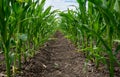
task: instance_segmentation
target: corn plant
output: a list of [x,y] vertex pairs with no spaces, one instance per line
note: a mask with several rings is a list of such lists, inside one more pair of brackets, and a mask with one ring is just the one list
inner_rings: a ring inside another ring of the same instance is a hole
[[[62,16],[61,21],[62,22],[61,27],[70,37],[80,49],[85,52],[87,59],[91,60],[96,63],[96,67],[100,66],[99,65],[99,63],[103,63],[103,64],[107,65],[108,69],[110,73],[110,77],[114,77],[114,64],[117,63],[119,64],[118,60],[116,59],[116,55],[119,51],[120,50],[120,46],[118,45],[115,50],[113,50],[114,42],[119,42],[119,36],[118,36],[120,32],[119,33],[120,21],[120,12],[119,7],[120,9],[120,4],[119,0],[113,0],[109,1],[105,0],[77,0],[77,1],[79,4],[79,8],[76,9],[76,11],[70,10],[69,10],[66,12],[61,12],[60,14],[61,18]],[[106,54],[107,56],[107,57],[105,56]]]
[[[55,26],[57,21],[56,20],[55,16],[56,14],[56,9],[55,11],[51,11],[51,6],[45,9],[44,10],[44,5],[46,0],[35,0],[37,1],[29,0],[1,0],[0,3],[0,13],[1,11],[0,18],[0,42],[2,42],[0,47],[1,47],[4,52],[5,57],[6,67],[7,75],[8,77],[15,76],[15,74],[18,68],[20,71],[21,67],[22,57],[24,57],[25,61],[29,55],[35,54],[35,52],[39,47],[40,46],[44,43],[55,30]],[[13,69],[9,69],[12,67],[13,67]],[[13,71],[11,74],[11,70]]]

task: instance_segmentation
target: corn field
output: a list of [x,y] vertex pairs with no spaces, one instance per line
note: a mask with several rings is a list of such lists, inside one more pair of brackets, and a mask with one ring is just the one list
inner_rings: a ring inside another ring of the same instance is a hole
[[[36,49],[45,42],[48,38],[55,30],[56,21],[55,18],[55,11],[51,11],[51,6],[46,9],[44,9],[45,0],[35,0],[37,1],[29,0],[1,0],[0,3],[0,13],[1,11],[0,18],[0,37],[1,49],[4,54],[6,63],[6,67],[7,75],[9,77],[13,74],[13,77],[17,68],[18,69],[20,70],[21,66],[21,58],[23,55],[26,62],[27,57],[30,56],[34,56],[35,52]],[[11,69],[10,69],[12,66],[12,74],[10,71]]]
[[[76,11],[71,10],[67,9],[69,10],[66,12],[62,12],[60,13],[61,19],[61,26],[63,31],[68,35],[67,37],[71,39],[74,43],[75,44],[76,44],[79,49],[83,51],[86,55],[88,60],[93,60],[93,62],[95,62],[97,69],[99,65],[99,63],[103,63],[104,65],[108,66],[108,69],[110,73],[110,77],[113,77],[114,75],[114,63],[118,63],[120,65],[119,61],[116,58],[116,56],[120,49],[120,39],[119,35],[120,31],[120,1],[118,0],[109,0],[111,1],[105,0],[77,0],[77,1],[79,4],[79,8],[76,8]],[[117,45],[114,49],[115,44],[117,44]],[[107,57],[105,56],[106,54],[107,56]]]
[[39,48],[41,46],[54,34],[56,30],[59,30],[63,32],[69,40],[70,39],[77,47],[78,51],[82,51],[86,56],[86,62],[90,60],[94,62],[96,66],[96,68],[98,68],[100,63],[104,64],[107,68],[109,70],[110,76],[110,77],[114,77],[114,64],[117,63],[120,67],[120,63],[116,57],[120,50],[120,0],[77,0],[79,7],[76,7],[76,10],[71,10],[69,9],[66,11],[51,10],[52,7],[50,6],[45,9],[44,7],[46,0],[0,0],[0,52],[4,53],[6,67],[6,71],[7,77],[14,77],[16,73],[16,71],[21,70],[21,66],[22,58],[24,58],[24,61],[27,61],[27,58],[32,57],[34,56],[36,52]]

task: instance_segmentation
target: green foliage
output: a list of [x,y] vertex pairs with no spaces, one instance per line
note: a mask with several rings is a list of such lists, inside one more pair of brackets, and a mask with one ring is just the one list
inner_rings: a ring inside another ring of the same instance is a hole
[[[98,67],[100,62],[108,66],[108,69],[110,73],[110,77],[114,77],[114,64],[116,63],[120,64],[118,60],[117,61],[116,56],[120,49],[119,49],[120,47],[118,41],[119,43],[120,37],[119,38],[120,28],[120,15],[119,11],[120,5],[118,4],[120,4],[119,0],[109,0],[111,1],[105,0],[77,0],[78,4],[79,4],[79,8],[76,8],[76,11],[71,10],[67,9],[69,10],[66,12],[62,12],[60,13],[61,19],[61,27],[62,29],[69,37],[78,47],[79,48],[86,53],[87,59],[94,61],[96,63],[96,67]],[[117,47],[114,47],[115,43],[118,43],[118,45]],[[116,48],[114,51],[113,48]],[[108,62],[107,60],[109,60],[109,64]],[[106,53],[107,57],[105,55]],[[88,6],[87,4],[88,2]],[[89,7],[86,7],[87,6]]]
[[[46,9],[44,9],[45,1],[47,0],[35,0],[37,1],[31,0],[0,0],[0,36],[0,42],[2,42],[0,46],[4,52],[5,55],[6,65],[7,76],[10,77],[13,75],[15,76],[16,70],[16,68],[21,69],[21,57],[23,56],[25,59],[26,62],[26,58],[30,55],[34,55],[39,46],[41,46],[47,39],[48,41],[49,36],[54,32],[56,27],[55,28],[56,22],[57,22],[55,17],[56,15],[56,11],[52,11],[51,8],[51,6]],[[13,67],[13,69],[9,69],[11,68],[9,67]],[[12,70],[12,74],[10,71]]]

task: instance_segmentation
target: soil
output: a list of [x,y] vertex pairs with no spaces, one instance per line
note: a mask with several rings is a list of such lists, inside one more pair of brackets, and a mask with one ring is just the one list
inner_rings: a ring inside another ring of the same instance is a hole
[[[109,73],[104,66],[102,66],[98,69],[96,69],[94,63],[88,62],[89,63],[84,62],[87,60],[82,52],[77,52],[77,50],[75,46],[67,39],[64,36],[61,32],[57,31],[54,36],[53,39],[49,40],[40,50],[35,56],[25,63],[23,65],[21,75],[15,77],[109,77]],[[1,65],[0,65],[0,75],[2,75],[2,72],[6,70],[2,68],[6,67]],[[0,54],[0,60],[3,60],[3,58]],[[115,77],[120,77],[120,75],[117,74]]]

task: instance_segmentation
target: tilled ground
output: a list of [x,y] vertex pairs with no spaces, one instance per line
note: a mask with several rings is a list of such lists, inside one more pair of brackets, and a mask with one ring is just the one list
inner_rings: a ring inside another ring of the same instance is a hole
[[[53,40],[48,41],[43,48],[41,48],[39,53],[38,53],[32,58],[27,62],[23,64],[22,71],[21,75],[17,76],[18,77],[109,77],[108,71],[102,66],[98,69],[100,70],[96,70],[94,64],[89,62],[90,63],[85,64],[85,61],[86,59],[83,53],[79,52],[76,52],[76,49],[74,45],[68,40],[58,31],[54,36],[55,39]],[[118,76],[117,76],[115,77],[120,77]],[[0,70],[2,69],[1,67]],[[2,72],[1,70],[0,72]]]
[[87,71],[86,69],[85,71],[85,66],[84,61],[85,63],[85,58],[84,54],[80,53],[81,52],[76,52],[75,46],[69,41],[65,38],[64,37],[60,32],[56,32],[55,36],[53,37],[57,39],[51,40],[46,44],[46,46],[41,49],[39,53],[28,62],[23,70],[23,72],[22,77],[108,77],[108,74],[106,72],[102,72],[96,71],[93,64],[87,64],[86,68],[88,67]]

